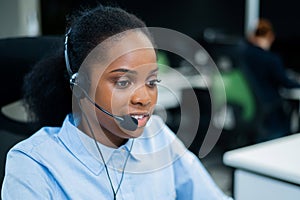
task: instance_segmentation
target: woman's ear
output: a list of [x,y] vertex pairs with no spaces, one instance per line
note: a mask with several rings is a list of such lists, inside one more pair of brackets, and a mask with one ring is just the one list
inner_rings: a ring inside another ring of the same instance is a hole
[[70,79],[70,84],[73,95],[75,95],[76,98],[80,99],[85,97],[85,93],[88,93],[88,89],[90,84],[89,83],[86,73],[74,73]]

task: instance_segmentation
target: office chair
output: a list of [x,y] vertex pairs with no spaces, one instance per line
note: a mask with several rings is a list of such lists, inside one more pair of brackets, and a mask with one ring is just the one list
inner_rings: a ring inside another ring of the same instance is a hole
[[[262,120],[261,118],[257,119],[259,112],[257,105],[258,103],[255,96],[254,91],[246,76],[241,68],[242,62],[239,52],[239,47],[238,43],[229,44],[215,43],[208,44],[208,51],[216,64],[221,74],[221,78],[213,78],[212,85],[212,93],[216,110],[220,113],[220,117],[226,110],[226,115],[224,127],[218,127],[218,119],[214,119],[217,128],[222,128],[222,134],[220,138],[220,143],[223,148],[230,149],[248,145],[253,143],[253,139]],[[221,84],[224,84],[226,98],[221,97],[218,95],[221,88]]]
[[[245,44],[241,41],[235,44],[211,44],[210,48],[211,55],[216,64],[220,69],[222,80],[215,80],[213,86],[213,91],[217,106],[221,111],[223,106],[227,106],[227,113],[231,114],[231,123],[226,127],[226,122],[221,139],[223,139],[222,143],[229,148],[234,148],[261,142],[269,137],[274,133],[280,131],[272,129],[272,126],[267,124],[271,121],[270,116],[272,116],[274,111],[282,106],[282,102],[267,102],[262,100],[263,92],[261,87],[249,70],[251,67],[244,57],[243,45]],[[218,91],[220,82],[224,83],[227,97],[226,98],[226,102],[218,97]],[[291,118],[289,113],[282,113],[285,114],[287,119]]]
[[[199,155],[199,151],[202,145],[208,130],[212,114],[211,105],[211,100],[208,88],[187,88],[182,90],[181,100],[182,98],[181,107],[181,119],[180,126],[181,130],[180,130],[182,134],[178,136],[183,142],[187,148],[197,156]],[[197,103],[197,105],[194,104]]]
[[0,102],[1,107],[0,120],[0,176],[1,184],[3,179],[6,156],[7,152],[13,145],[29,136],[39,128],[33,123],[26,118],[25,110],[22,104],[22,93],[23,77],[31,68],[35,63],[45,56],[57,50],[58,47],[63,46],[63,37],[57,36],[40,36],[38,37],[30,37],[8,38],[0,39],[0,64],[2,76],[0,80],[1,89],[0,90],[1,95]]
[[[255,119],[256,131],[252,138],[254,143],[262,142],[268,140],[273,139],[284,136],[291,133],[290,126],[291,122],[292,108],[291,102],[289,102],[278,96],[270,98],[265,98],[269,95],[268,90],[264,89],[266,85],[266,83],[259,80],[255,71],[251,70],[256,63],[260,67],[262,63],[265,64],[264,61],[257,60],[256,59],[254,63],[252,59],[248,59],[247,55],[250,53],[244,50],[246,43],[241,43],[239,49],[240,55],[242,62],[240,68],[253,92],[255,98],[256,106],[257,113]],[[252,51],[250,54],[252,55]]]

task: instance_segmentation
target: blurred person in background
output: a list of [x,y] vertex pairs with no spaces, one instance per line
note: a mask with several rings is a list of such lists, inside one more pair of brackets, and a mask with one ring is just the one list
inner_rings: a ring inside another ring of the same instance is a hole
[[284,64],[280,56],[270,51],[272,45],[275,40],[275,33],[272,25],[269,20],[261,18],[257,22],[252,31],[248,33],[246,41],[243,45],[242,55],[245,63],[244,67],[245,73],[248,78],[260,105],[263,109],[258,112],[265,112],[264,125],[265,134],[257,135],[255,141],[260,142],[280,137],[289,134],[290,128],[288,113],[288,108],[285,106],[284,101],[280,93],[280,88],[300,88],[300,84],[289,79],[287,76]]

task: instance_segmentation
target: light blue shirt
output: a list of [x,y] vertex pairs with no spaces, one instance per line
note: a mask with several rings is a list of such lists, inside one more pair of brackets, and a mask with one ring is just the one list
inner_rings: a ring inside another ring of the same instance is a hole
[[[2,189],[2,200],[50,199],[59,200],[65,199],[80,200],[108,200],[113,199],[113,194],[105,168],[95,144],[94,140],[83,133],[73,125],[73,121],[70,115],[65,119],[62,127],[45,127],[29,138],[19,143],[10,150],[7,157],[6,172]],[[116,189],[120,181],[125,160],[128,159],[120,189],[117,194],[117,200],[172,200],[176,199],[189,200],[214,200],[229,199],[215,184],[196,156],[187,150],[160,118],[156,116],[152,116],[141,136],[135,139],[129,139],[127,143],[117,149],[107,147],[98,143],[105,160],[113,186]]]

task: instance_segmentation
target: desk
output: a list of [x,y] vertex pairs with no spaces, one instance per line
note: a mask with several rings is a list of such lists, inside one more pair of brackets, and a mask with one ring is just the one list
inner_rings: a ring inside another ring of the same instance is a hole
[[23,104],[23,102],[22,100],[18,100],[18,101],[13,102],[1,108],[1,113],[5,116],[11,119],[19,122],[26,123],[30,122],[29,115],[26,109]]
[[282,96],[285,98],[290,99],[296,100],[300,100],[300,88],[294,88],[292,89],[283,89],[280,91]]
[[295,134],[289,136],[258,144],[230,151],[225,153],[223,159],[224,163],[229,166],[235,168],[234,177],[234,196],[236,200],[258,200],[262,199],[267,200],[300,200],[300,158],[299,154],[300,150],[300,134]]
[[296,109],[292,109],[294,110],[291,116],[291,132],[299,132],[300,130],[300,88],[294,88],[292,89],[284,89],[280,90],[280,93],[283,98],[289,101],[293,102],[294,105],[296,105]]
[[185,76],[181,73],[174,69],[170,68],[168,71],[160,74],[159,77],[162,81],[158,86],[158,98],[157,105],[162,107],[166,109],[173,108],[177,107],[181,102],[182,90],[188,88],[206,88],[208,87],[206,82],[205,81],[206,79],[200,75],[193,75]]

